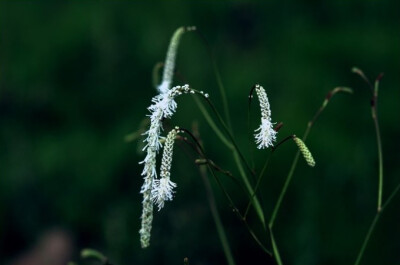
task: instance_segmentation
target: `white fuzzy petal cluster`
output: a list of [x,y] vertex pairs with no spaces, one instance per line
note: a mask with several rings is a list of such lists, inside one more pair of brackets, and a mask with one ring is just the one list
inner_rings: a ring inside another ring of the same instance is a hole
[[174,87],[166,93],[159,94],[152,99],[153,104],[148,108],[151,114],[149,115],[151,120],[150,127],[148,131],[143,134],[148,136],[145,140],[146,144],[142,151],[147,151],[147,154],[145,158],[141,163],[144,163],[144,169],[141,175],[145,176],[145,181],[141,189],[141,193],[152,188],[152,180],[157,177],[156,168],[156,156],[159,150],[162,145],[160,141],[162,138],[160,135],[162,128],[162,118],[169,118],[175,113],[177,106],[177,102],[173,99],[177,96],[190,90],[188,85],[183,86],[178,86]]
[[172,182],[169,177],[161,177],[161,178],[154,181],[152,196],[154,203],[156,203],[159,211],[164,207],[165,201],[171,201],[173,198],[174,188],[177,187],[176,183]]
[[[174,101],[175,97],[184,93],[188,93],[192,92],[188,85],[183,86],[177,86],[172,88],[166,92],[153,97],[152,104],[149,108],[151,121],[149,130],[143,134],[148,136],[144,141],[146,144],[143,150],[147,152],[145,159],[141,163],[145,164],[142,174],[144,177],[144,182],[140,191],[143,195],[142,225],[139,231],[141,238],[141,243],[142,247],[147,247],[149,244],[153,213],[153,204],[155,200],[158,204],[159,208],[163,207],[153,195],[153,191],[155,186],[164,187],[164,191],[169,191],[165,187],[172,187],[173,183],[168,182],[165,186],[165,180],[157,180],[156,161],[156,157],[159,150],[162,146],[161,140],[162,120],[164,118],[170,118],[175,112],[178,104]],[[164,195],[159,195],[158,197],[163,197],[168,199],[172,198],[171,192],[164,192]]]
[[160,179],[156,179],[154,182],[152,192],[152,198],[155,204],[157,204],[159,211],[164,205],[165,201],[172,200],[174,191],[173,190],[177,185],[170,180],[170,174],[173,152],[174,142],[179,129],[177,128],[170,131],[167,136],[164,147],[161,164],[160,175]]
[[261,125],[254,131],[256,132],[255,137],[257,146],[259,149],[268,148],[269,146],[273,146],[273,143],[276,139],[276,132],[273,128],[273,124],[271,120],[271,114],[269,101],[265,90],[262,86],[256,85],[255,90],[260,102],[261,114]]
[[[172,189],[176,184],[163,177],[157,181],[156,162],[156,156],[159,150],[162,145],[160,141],[161,137],[162,123],[162,118],[170,118],[176,110],[177,105],[174,99],[177,95],[184,93],[195,93],[187,86],[170,88],[172,81],[177,51],[180,39],[184,32],[195,30],[195,27],[182,27],[177,29],[171,39],[165,61],[162,82],[157,88],[160,94],[152,98],[153,104],[149,107],[151,123],[149,130],[144,134],[148,136],[145,140],[146,144],[143,150],[147,152],[145,159],[140,163],[144,163],[144,168],[142,174],[144,177],[144,182],[140,191],[143,195],[143,211],[141,216],[142,222],[140,232],[141,246],[144,248],[149,246],[153,215],[153,200],[157,203],[160,209],[162,206],[160,198],[172,199]],[[158,188],[154,190],[155,194],[159,194],[153,196],[153,186]],[[161,176],[163,175],[162,171]]]

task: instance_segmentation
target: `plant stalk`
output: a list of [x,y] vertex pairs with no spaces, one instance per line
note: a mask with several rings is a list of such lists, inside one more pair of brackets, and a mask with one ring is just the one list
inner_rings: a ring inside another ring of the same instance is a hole
[[235,265],[235,263],[229,243],[222,223],[218,211],[212,189],[209,181],[207,177],[207,171],[205,166],[200,166],[199,168],[200,172],[204,185],[206,189],[206,194],[211,212],[216,226],[217,232],[221,242],[226,259],[228,264],[231,265]]

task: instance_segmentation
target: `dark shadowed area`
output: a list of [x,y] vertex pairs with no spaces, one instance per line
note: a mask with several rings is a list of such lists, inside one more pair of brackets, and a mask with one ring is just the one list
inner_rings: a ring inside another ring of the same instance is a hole
[[[350,71],[353,66],[361,68],[372,81],[382,72],[378,102],[384,165],[383,201],[385,201],[400,181],[399,150],[400,116],[400,27],[400,1],[309,1],[307,5],[288,1],[257,1],[251,2],[205,1],[71,1],[62,3],[49,1],[0,1],[0,263],[8,265],[60,265],[74,260],[78,265],[92,264],[78,257],[82,248],[97,248],[115,265],[142,264],[181,264],[187,256],[191,265],[227,264],[208,203],[206,189],[194,160],[198,157],[188,145],[179,140],[175,148],[171,177],[177,184],[175,199],[155,214],[150,248],[140,249],[139,234],[142,196],[139,192],[142,182],[142,138],[127,143],[125,136],[137,130],[148,113],[147,109],[157,92],[152,84],[152,71],[155,64],[164,60],[170,38],[177,27],[195,25],[199,31],[187,33],[182,37],[177,58],[175,85],[188,83],[193,88],[207,92],[219,111],[223,113],[222,101],[208,49],[212,49],[227,95],[234,136],[247,161],[255,172],[260,172],[270,151],[256,149],[252,134],[259,124],[259,108],[257,99],[252,101],[250,131],[248,119],[248,95],[253,84],[262,84],[268,93],[273,121],[285,123],[278,134],[278,141],[292,134],[300,136],[330,90],[338,86],[352,87],[354,93],[334,96],[311,130],[307,143],[317,163],[313,169],[300,159],[276,220],[274,234],[284,264],[353,264],[376,211],[378,187],[378,157],[375,130],[371,117],[369,88],[361,78]],[[396,196],[384,211],[372,235],[361,264],[400,264],[400,196]],[[192,96],[179,97],[177,112],[166,126],[178,125],[191,130],[196,125],[208,156],[222,168],[240,178],[231,151],[223,145],[202,115]],[[234,213],[214,178],[209,178],[236,264],[275,264],[274,260],[263,252]],[[291,141],[284,144],[274,153],[260,186],[259,195],[267,219],[269,219],[296,152],[296,147]],[[225,175],[217,174],[239,209],[245,211],[248,199],[239,186]],[[251,210],[248,217],[249,225],[270,250],[269,235],[263,232],[255,211]],[[206,45],[199,33],[206,38]]]

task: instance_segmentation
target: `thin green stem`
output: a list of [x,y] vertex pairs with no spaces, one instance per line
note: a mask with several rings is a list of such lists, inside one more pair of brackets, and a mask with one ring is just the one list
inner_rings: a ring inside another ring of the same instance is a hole
[[273,234],[271,226],[270,229],[270,237],[273,249],[274,257],[278,265],[282,265],[283,264],[281,259],[277,245],[275,241],[274,235]]
[[[291,167],[279,196],[276,204],[273,211],[269,222],[269,226],[272,228],[274,224],[277,215],[284,197],[286,193],[288,187],[290,183],[296,167],[300,155],[300,151],[297,151],[294,159],[292,163]],[[313,123],[309,122],[306,130],[302,138],[303,142],[307,139],[308,135]]]
[[[191,132],[185,129],[181,129],[191,137],[195,144],[193,147],[196,152],[207,161],[207,167],[200,166],[199,169],[206,191],[206,195],[209,203],[210,208],[216,227],[223,249],[226,258],[229,265],[235,265],[235,263],[229,243],[216,205],[216,201],[213,193],[211,185],[207,176],[207,168],[212,171],[211,165],[217,167],[220,171],[221,169],[217,166],[210,160],[206,157],[204,149],[201,144],[201,140],[196,138]],[[195,130],[195,135],[196,133],[199,138],[199,134],[198,130]],[[230,197],[224,189],[226,195],[230,200]],[[232,200],[229,201],[233,204]],[[231,206],[235,208],[235,206]]]
[[209,43],[205,37],[201,32],[201,31],[197,30],[196,32],[200,38],[203,42],[209,55],[212,65],[213,69],[219,89],[221,95],[224,111],[225,116],[230,130],[232,129],[231,120],[230,122],[229,108],[225,90],[216,62],[213,52]]
[[371,104],[371,112],[372,118],[374,122],[374,126],[377,140],[378,158],[379,167],[378,172],[378,186],[377,211],[380,212],[382,207],[383,185],[383,156],[381,139],[379,123],[377,113],[377,101],[379,88],[379,84],[380,80],[383,76],[383,73],[379,74],[375,81],[373,86],[362,70],[356,67],[352,67],[352,72],[358,74],[366,83],[371,91],[372,95]]
[[251,169],[249,165],[244,157],[236,143],[236,142],[231,132],[230,131],[228,126],[227,126],[219,113],[212,102],[207,98],[204,97],[204,98],[207,102],[211,108],[213,112],[222,126],[229,138],[234,148],[234,150],[239,156],[241,160],[245,165],[246,166],[248,171],[253,175],[254,175],[254,173]]
[[[270,160],[272,156],[273,152],[270,152],[266,160],[262,169],[260,173],[258,183],[262,177],[262,175],[263,177],[268,166]],[[257,190],[257,186],[256,184],[255,193]]]
[[390,202],[396,194],[400,188],[400,184],[398,185],[389,197],[386,203],[382,207],[383,187],[383,159],[382,144],[379,124],[377,112],[377,102],[379,86],[379,82],[383,75],[382,73],[378,76],[373,87],[371,83],[361,70],[357,68],[353,68],[353,72],[357,73],[364,79],[371,89],[372,93],[371,108],[371,113],[374,124],[376,135],[377,142],[378,160],[379,165],[378,174],[378,193],[377,212],[370,226],[359,253],[356,260],[355,265],[359,264],[364,254],[366,247],[378,221],[380,216],[384,209]]
[[[300,151],[297,151],[284,184],[278,198],[278,200],[276,203],[269,222],[268,225],[270,229],[270,235],[273,248],[275,255],[276,262],[279,264],[282,264],[279,254],[278,248],[277,246],[272,232],[276,217],[278,213],[284,197],[291,181],[299,159],[300,155]],[[321,107],[317,111],[312,119],[307,123],[307,127],[304,133],[302,138],[303,142],[305,142],[311,129],[315,122],[321,114],[328,104],[333,95],[339,92],[343,92],[352,93],[351,89],[344,87],[336,87],[326,95],[325,99],[322,103]]]
[[360,263],[365,251],[368,244],[371,236],[380,217],[383,212],[397,194],[400,189],[400,183],[399,183],[382,206],[380,211],[377,211],[371,224],[365,237],[363,241],[362,246],[357,256],[357,258],[354,264],[354,265],[358,265]]
[[377,103],[379,84],[379,80],[376,80],[374,90],[372,102],[371,106],[372,116],[376,133],[377,142],[378,154],[379,168],[378,195],[378,201],[377,212],[381,211],[382,202],[383,188],[383,157],[382,146],[380,130],[377,112]]
[[245,225],[252,237],[263,250],[265,252],[269,255],[272,256],[272,254],[261,242],[255,234],[254,232],[249,226],[246,220],[242,214],[239,211],[235,205],[232,199],[229,195],[216,175],[213,169],[215,168],[219,171],[225,173],[223,174],[227,174],[227,171],[223,171],[219,167],[212,163],[212,161],[208,159],[202,146],[200,143],[193,134],[189,131],[183,128],[179,128],[183,131],[189,135],[193,140],[195,144],[194,148],[197,153],[204,159],[206,163],[202,165],[207,165],[208,168],[210,172],[216,181],[218,185],[225,195],[225,196],[229,202],[234,212],[238,215],[240,219]]
[[208,104],[211,108],[214,114],[215,115],[222,126],[229,139],[233,146],[232,150],[238,153],[239,156],[241,160],[245,165],[248,171],[254,176],[254,172],[252,171],[250,167],[239,148],[237,145],[235,140],[227,125],[225,123],[215,106],[210,100],[201,93],[193,89],[196,93],[198,95],[202,96],[203,100],[204,98]]
[[[287,176],[283,187],[280,193],[269,222],[269,226],[272,228],[284,197],[286,193],[288,187],[290,183],[299,159],[300,151],[297,151]],[[352,93],[352,89],[345,87],[336,87],[327,94],[321,106],[317,111],[313,117],[308,123],[305,131],[302,138],[303,142],[305,142],[312,127],[333,96],[337,93],[341,92]]]
[[249,232],[258,245],[260,246],[262,250],[270,256],[273,256],[271,251],[266,248],[258,238],[254,232],[250,227],[247,222],[244,218],[243,216],[242,219],[242,220]]
[[383,211],[390,203],[397,194],[400,189],[400,183],[399,183],[390,195],[386,201],[383,205],[381,211]]
[[226,258],[229,265],[235,265],[235,263],[226,233],[219,214],[216,204],[215,198],[209,181],[207,177],[207,172],[206,167],[202,166],[201,165],[199,169],[202,177],[203,182],[206,189],[206,193],[210,208],[216,227],[223,249]]
[[380,130],[377,116],[375,116],[374,120],[374,124],[376,132],[377,143],[378,149],[379,171],[378,193],[378,206],[377,210],[378,212],[381,211],[382,206],[383,186],[383,158],[382,145],[381,141]]
[[[275,256],[276,262],[280,265],[282,264],[279,253],[273,234],[273,227],[282,202],[290,183],[297,165],[300,154],[299,149],[296,153],[283,187],[280,193],[276,204],[274,208],[268,225],[269,225],[271,241],[273,249]],[[344,87],[336,87],[331,91],[327,94],[321,106],[317,111],[313,117],[308,123],[305,131],[302,138],[303,142],[305,142],[307,138],[312,127],[322,112],[326,107],[333,95],[339,92],[343,92],[352,93],[351,89]]]
[[[225,90],[216,62],[213,55],[212,49],[207,40],[201,32],[197,30],[196,31],[204,43],[211,59],[212,65],[217,82],[220,92],[222,98],[224,111],[228,125],[227,127],[214,107],[209,100],[207,100],[226,131],[231,141],[234,146],[234,150],[233,155],[239,171],[248,190],[251,195],[253,190],[246,174],[241,164],[241,160],[246,166],[252,175],[254,176],[254,172],[253,172],[240,151],[233,138],[232,127],[229,112],[229,108]],[[264,214],[261,206],[257,198],[254,198],[254,206],[261,222],[263,225],[264,229],[266,229],[265,220]],[[239,155],[240,159],[237,159]]]
[[[225,188],[215,174],[213,170],[213,167],[208,163],[207,162],[207,167],[208,167],[212,174],[215,178],[218,184],[228,200],[231,205],[235,210],[236,208],[236,207],[232,199],[228,193]],[[184,132],[190,136],[195,143],[198,150],[197,150],[200,155],[207,161],[209,160],[207,157],[205,152],[202,146],[196,138],[189,130],[182,128],[179,129]]]
[[263,250],[265,252],[269,255],[272,256],[272,254],[261,242],[255,234],[253,230],[251,229],[246,220],[236,207],[234,205],[233,201],[228,194],[224,188],[222,184],[211,167],[212,166],[208,166],[209,170],[213,176],[219,186],[223,191],[228,199],[229,203],[230,203],[233,210],[239,217],[240,219],[245,225],[248,231],[257,243]]
[[[237,177],[233,176],[231,172],[223,169],[219,166],[217,165],[211,160],[207,158],[202,154],[198,152],[198,154],[202,157],[204,157],[203,159],[196,159],[195,162],[198,165],[204,165],[208,164],[209,165],[215,170],[218,172],[227,176],[237,184],[248,197],[249,199],[250,197],[246,189]],[[186,139],[185,141],[189,144],[190,144]]]
[[250,196],[250,201],[252,201],[252,205],[254,205],[255,210],[257,214],[264,229],[265,231],[266,229],[266,225],[264,213],[261,205],[259,201],[255,195],[255,193],[248,179],[242,166],[239,158],[236,152],[234,152],[234,158],[236,163],[239,170],[239,172],[251,197]]
[[212,56],[213,67],[214,71],[216,77],[222,100],[224,111],[229,129],[231,130],[232,128],[232,126],[229,113],[229,107],[226,94],[225,89],[223,85],[222,80],[215,60]]
[[272,155],[272,152],[270,152],[268,156],[261,172],[257,180],[256,186],[255,186],[253,194],[251,194],[251,197],[248,203],[244,214],[244,218],[246,218],[251,206],[253,201],[253,197],[255,196],[257,192],[262,179],[263,179],[264,174],[267,167],[269,163],[270,159]]
[[253,238],[265,252],[271,256],[272,256],[271,252],[266,249],[266,248],[261,242],[250,227],[247,222],[237,208],[236,206],[235,208],[233,201],[227,193],[222,184],[218,178],[215,173],[209,165],[209,170],[213,176],[219,186],[227,196],[226,196],[231,206],[233,211],[238,215],[240,219],[245,225],[248,231],[251,235]]
[[250,154],[250,158],[252,169],[256,168],[255,167],[254,156],[254,152],[253,143],[254,145],[253,138],[253,132],[254,132],[251,128],[251,120],[252,122],[251,115],[251,102],[252,96],[250,93],[249,98],[249,102],[247,110],[247,125],[248,143],[248,149]]
[[360,262],[362,258],[372,233],[376,225],[378,220],[379,220],[380,214],[382,212],[377,212],[369,228],[366,236],[364,240],[360,251],[357,257],[357,259],[354,265],[358,265]]
[[210,126],[214,131],[217,136],[222,142],[224,144],[230,149],[232,150],[233,148],[232,144],[229,141],[223,134],[213,120],[206,109],[205,108],[202,102],[195,96],[194,95],[194,99],[201,112]]
[[[229,129],[225,123],[215,107],[209,99],[205,97],[200,93],[196,93],[201,96],[205,99],[208,104],[227,135],[230,141],[230,147],[232,151],[235,162],[238,168],[239,172],[246,187],[250,195],[254,193],[254,191],[245,171],[243,167],[242,163],[246,165],[247,170],[254,176],[254,172],[251,169],[240,150],[235,141],[233,136],[230,132]],[[259,201],[256,195],[253,199],[253,204],[257,214],[263,226],[264,230],[266,230],[266,224],[263,210]],[[222,133],[215,124],[213,121],[210,125],[214,130],[217,133],[222,135]],[[205,120],[208,120],[207,117],[212,121],[204,107],[201,110],[202,113],[207,115]],[[215,126],[215,128],[212,127]]]
[[[256,185],[254,189],[254,194],[253,192],[252,197],[255,196],[258,190],[260,184],[265,172],[273,153],[276,151],[279,146],[284,143],[288,140],[293,138],[294,136],[292,135],[285,138],[273,147],[267,158],[262,170],[258,177]],[[250,200],[246,208],[246,210],[244,216],[246,218],[252,202],[252,200]]]
[[152,73],[152,81],[153,87],[157,89],[160,83],[160,78],[159,73],[161,69],[164,65],[164,63],[163,62],[159,62],[154,65]]
[[299,158],[300,153],[298,150],[293,161],[288,175],[286,179],[283,187],[278,198],[278,200],[275,206],[273,211],[269,222],[269,226],[272,228],[281,204],[286,193],[288,187],[290,183],[295,169]]

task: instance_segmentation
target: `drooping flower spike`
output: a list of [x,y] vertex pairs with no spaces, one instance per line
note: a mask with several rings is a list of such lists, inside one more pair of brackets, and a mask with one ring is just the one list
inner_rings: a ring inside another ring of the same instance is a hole
[[[142,174],[144,177],[144,182],[140,191],[143,195],[143,211],[141,217],[142,221],[141,228],[139,231],[140,235],[142,248],[148,247],[150,242],[150,238],[153,216],[153,203],[154,197],[152,193],[154,185],[166,184],[164,180],[160,183],[155,181],[157,179],[156,164],[156,156],[159,150],[162,146],[161,141],[162,119],[169,118],[176,112],[177,105],[174,98],[183,93],[195,93],[190,89],[188,85],[171,87],[174,71],[177,51],[182,34],[188,31],[195,30],[195,27],[180,27],[174,34],[171,39],[164,65],[163,77],[161,83],[158,87],[159,94],[152,99],[152,105],[148,108],[150,112],[150,127],[148,131],[143,134],[148,136],[144,141],[146,145],[143,149],[146,153],[146,158],[140,163],[144,163],[144,168]],[[168,181],[167,184],[172,185]]]
[[177,127],[170,131],[167,136],[164,147],[163,152],[161,164],[160,175],[160,179],[154,180],[152,192],[152,198],[154,202],[158,206],[158,210],[161,210],[164,206],[165,201],[172,201],[174,191],[172,190],[178,185],[170,180],[170,174],[174,143],[176,137],[179,132],[179,128]]
[[181,27],[176,30],[173,35],[170,41],[170,42],[164,65],[163,75],[161,84],[158,87],[158,91],[161,93],[166,93],[170,88],[172,83],[174,72],[176,57],[177,52],[179,45],[181,37],[185,32],[193,31],[197,28],[193,26],[190,27]]
[[315,165],[315,161],[311,153],[308,148],[303,141],[299,138],[295,136],[294,135],[293,139],[296,144],[297,145],[305,160],[310,167],[314,167]]
[[269,101],[266,93],[264,88],[257,84],[255,87],[256,93],[258,97],[260,103],[261,113],[261,125],[254,131],[256,132],[255,137],[256,142],[258,149],[268,148],[269,146],[273,146],[273,143],[276,139],[276,132],[273,128],[273,124],[271,120],[271,114]]
[[149,246],[150,233],[153,215],[153,198],[152,193],[154,182],[157,177],[156,164],[156,156],[159,150],[162,145],[160,140],[162,139],[160,134],[162,129],[162,118],[170,118],[175,113],[177,106],[175,101],[175,97],[184,93],[192,93],[192,91],[187,84],[183,86],[176,86],[164,93],[155,96],[152,100],[153,104],[148,108],[150,112],[150,127],[148,131],[143,134],[148,136],[144,141],[146,144],[143,150],[147,152],[145,159],[139,163],[144,163],[144,168],[142,174],[144,177],[144,182],[140,191],[143,195],[143,210],[141,218],[142,220],[142,225],[139,232],[141,236],[141,243],[143,248]]

